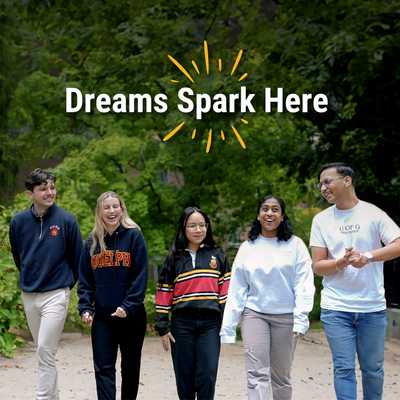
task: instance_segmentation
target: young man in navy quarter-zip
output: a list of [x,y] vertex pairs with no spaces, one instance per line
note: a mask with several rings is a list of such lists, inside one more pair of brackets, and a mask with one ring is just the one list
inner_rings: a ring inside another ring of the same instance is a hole
[[36,400],[58,400],[57,375],[55,357],[68,309],[70,290],[74,285],[78,276],[78,268],[82,245],[82,240],[78,225],[74,217],[55,204],[56,190],[55,184],[56,178],[52,173],[36,168],[27,178],[25,185],[32,202],[30,209],[20,212],[13,217],[10,226],[10,238],[11,248],[15,263],[20,272],[20,284],[23,302],[29,328],[32,334],[37,349],[38,363],[38,381],[36,395]]

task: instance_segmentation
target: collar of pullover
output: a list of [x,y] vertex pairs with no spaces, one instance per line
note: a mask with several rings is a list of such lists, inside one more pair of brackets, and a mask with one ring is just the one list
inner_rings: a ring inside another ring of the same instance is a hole
[[54,204],[48,208],[44,214],[40,217],[37,213],[33,204],[32,204],[30,209],[31,211],[32,216],[36,219],[41,219],[39,218],[46,219],[50,217],[50,216],[54,211],[57,207],[56,204]]
[[106,237],[110,238],[114,237],[114,236],[119,234],[127,229],[128,228],[123,227],[121,224],[117,227],[118,228],[111,233],[113,234],[108,234],[110,233],[106,232],[105,237],[108,238]]

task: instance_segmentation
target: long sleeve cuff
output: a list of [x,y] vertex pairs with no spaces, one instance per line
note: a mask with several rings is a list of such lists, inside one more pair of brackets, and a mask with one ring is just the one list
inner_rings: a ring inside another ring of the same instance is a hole
[[220,336],[221,342],[221,343],[232,344],[230,343],[235,343],[236,341],[236,336],[222,335]]
[[301,314],[297,316],[295,315],[294,319],[293,332],[300,332],[298,333],[306,334],[309,328],[309,324],[308,313],[306,314]]

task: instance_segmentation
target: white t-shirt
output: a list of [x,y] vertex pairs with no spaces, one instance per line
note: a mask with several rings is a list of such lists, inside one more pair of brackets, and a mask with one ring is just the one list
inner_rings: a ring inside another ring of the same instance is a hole
[[[382,247],[382,242],[386,245],[400,237],[400,229],[392,219],[383,211],[374,205],[364,201],[360,201],[352,209],[340,210],[334,205],[321,212],[314,217],[311,230],[310,246],[327,248],[329,259],[337,259],[343,257],[346,248],[351,247],[361,252],[371,251]],[[323,278],[323,289],[321,295],[321,308],[332,310],[354,312],[371,312],[380,311],[386,308],[386,303],[384,294],[383,269],[383,262],[372,262],[361,268],[356,268],[350,265],[342,271]]]
[[311,310],[313,305],[313,298],[315,289],[310,255],[306,246],[300,238],[293,236],[287,241],[279,241],[275,238],[266,238],[260,235],[254,242],[248,241],[241,244],[233,264],[231,281],[220,334],[222,343],[234,343],[236,335],[236,328],[245,307],[260,313],[273,314],[280,314],[293,313],[294,319],[293,331],[297,332],[306,333],[309,325],[308,314]]

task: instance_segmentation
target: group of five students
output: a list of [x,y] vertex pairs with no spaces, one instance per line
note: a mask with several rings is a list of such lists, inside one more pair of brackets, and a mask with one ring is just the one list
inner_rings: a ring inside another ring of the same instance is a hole
[[[320,168],[318,189],[331,206],[314,217],[311,233],[312,261],[303,241],[294,234],[282,199],[270,194],[261,201],[246,241],[241,245],[233,263],[232,276],[227,258],[214,241],[210,219],[200,208],[187,207],[180,218],[175,239],[161,268],[156,296],[157,329],[165,350],[171,351],[179,399],[184,400],[213,400],[221,343],[235,343],[237,326],[241,320],[241,332],[245,349],[248,400],[274,399],[287,400],[293,398],[290,372],[297,338],[307,332],[314,294],[313,271],[324,277],[321,304],[321,317],[333,356],[335,392],[338,400],[356,399],[355,358],[357,353],[362,371],[364,400],[382,399],[383,377],[383,349],[386,321],[382,262],[400,256],[400,229],[382,210],[357,198],[354,190],[352,169],[341,163],[331,163]],[[83,322],[91,327],[94,365],[98,400],[114,400],[116,395],[115,370],[118,348],[121,354],[121,400],[137,399],[141,353],[146,327],[146,314],[143,306],[147,281],[147,250],[140,228],[129,218],[124,200],[115,192],[104,192],[97,200],[94,228],[84,246],[75,219],[55,204],[55,175],[37,168],[27,179],[26,185],[33,207],[16,215],[10,224],[10,239],[13,256],[20,273],[20,283],[27,321],[36,345],[39,364],[36,400],[57,400],[58,396],[55,356],[68,309],[69,291],[78,279],[79,311]]]

